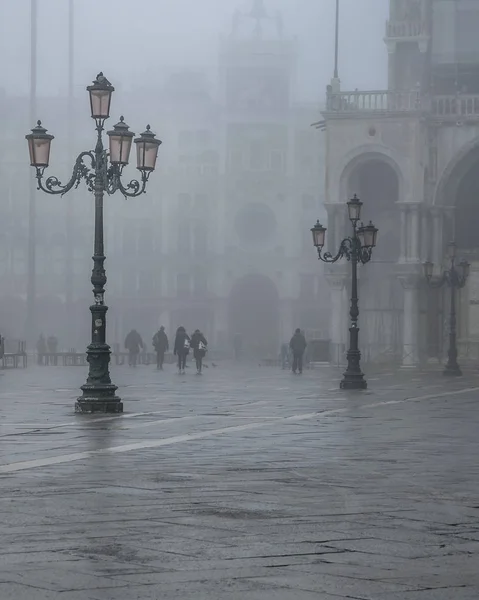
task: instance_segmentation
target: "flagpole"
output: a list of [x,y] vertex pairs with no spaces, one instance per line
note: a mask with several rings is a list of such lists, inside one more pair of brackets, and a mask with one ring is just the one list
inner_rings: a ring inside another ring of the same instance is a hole
[[[68,344],[74,343],[75,331],[73,312],[73,292],[74,278],[73,267],[74,263],[73,256],[73,247],[74,243],[73,229],[74,209],[73,204],[75,193],[65,199],[66,205],[66,237],[65,268],[65,316],[67,321],[65,331],[68,337]],[[74,0],[69,0],[68,27],[68,140],[67,144],[68,150],[68,156],[72,156],[74,151],[74,42]]]
[[[36,340],[37,333],[36,329],[37,325],[36,320],[36,206],[35,202],[36,190],[36,180],[32,177],[30,178],[29,195],[28,228],[28,257],[27,261],[28,265],[27,290],[27,309],[25,339],[32,341]],[[36,100],[37,92],[37,0],[31,0],[30,5],[30,84],[29,107],[29,117],[31,126],[35,123],[37,116]]]
[[336,12],[335,35],[335,54],[334,77],[335,79],[339,79],[338,70],[339,45],[339,0],[336,0]]

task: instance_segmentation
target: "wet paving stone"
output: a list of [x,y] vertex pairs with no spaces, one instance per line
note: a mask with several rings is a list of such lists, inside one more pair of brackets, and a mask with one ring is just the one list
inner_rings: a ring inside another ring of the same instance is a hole
[[345,393],[337,390],[337,373],[324,368],[305,372],[302,379],[282,370],[221,364],[200,377],[176,375],[172,369],[159,374],[152,368],[111,368],[114,381],[119,384],[126,411],[123,415],[73,415],[73,404],[85,374],[80,368],[30,368],[23,372],[6,371],[1,379],[0,406],[0,600],[160,600],[296,600],[354,598],[361,600],[475,600],[479,599],[479,439],[479,377],[472,375],[450,382],[433,373],[417,373],[412,379],[401,373],[374,374],[368,393]]

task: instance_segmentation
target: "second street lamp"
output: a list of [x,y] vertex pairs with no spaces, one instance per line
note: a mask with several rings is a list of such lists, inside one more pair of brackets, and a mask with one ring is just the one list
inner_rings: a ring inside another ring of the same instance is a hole
[[334,263],[344,257],[351,262],[352,268],[351,300],[350,313],[351,324],[349,330],[350,334],[349,347],[347,354],[347,368],[341,381],[340,388],[350,390],[367,388],[367,383],[361,370],[360,365],[361,354],[359,348],[359,329],[358,325],[359,313],[357,275],[357,263],[365,264],[371,260],[372,251],[376,244],[378,230],[371,222],[366,226],[362,225],[358,228],[363,203],[355,196],[347,203],[348,215],[353,228],[352,236],[346,238],[341,241],[338,253],[334,255],[329,252],[322,253],[325,242],[326,228],[321,225],[319,220],[311,230],[313,237],[313,243],[317,250],[319,259],[326,263]]
[[100,72],[91,86],[86,87],[90,97],[91,117],[95,120],[97,136],[95,149],[81,152],[76,160],[70,181],[64,185],[53,175],[44,180],[44,172],[49,164],[50,148],[53,138],[39,122],[26,137],[28,142],[31,166],[35,167],[38,188],[46,193],[63,195],[84,181],[88,190],[94,194],[95,202],[94,251],[91,281],[93,287],[94,303],[90,308],[92,318],[91,341],[87,349],[87,360],[89,364],[89,373],[86,383],[81,387],[83,395],[76,400],[75,411],[80,413],[109,412],[118,413],[123,411],[123,404],[116,394],[117,388],[111,381],[109,367],[111,350],[106,341],[106,315],[108,308],[104,301],[106,281],[103,226],[103,200],[105,192],[110,195],[119,190],[125,197],[135,197],[145,192],[148,180],[155,167],[160,142],[150,130],[149,124],[144,133],[134,140],[137,147],[137,168],[141,173],[140,181],[134,179],[124,185],[121,179],[123,169],[128,163],[134,133],[130,131],[123,118],[107,134],[109,138],[109,152],[104,148],[102,136],[106,119],[110,116],[111,97],[115,87]]
[[453,242],[448,243],[448,258],[450,262],[449,268],[445,270],[439,278],[435,280],[433,276],[434,272],[434,265],[431,261],[423,264],[426,283],[432,288],[440,288],[447,284],[450,288],[450,306],[449,329],[449,337],[448,360],[442,374],[448,376],[461,376],[462,372],[458,363],[456,316],[456,290],[464,287],[467,281],[469,274],[470,266],[468,262],[464,260],[456,264],[457,245]]

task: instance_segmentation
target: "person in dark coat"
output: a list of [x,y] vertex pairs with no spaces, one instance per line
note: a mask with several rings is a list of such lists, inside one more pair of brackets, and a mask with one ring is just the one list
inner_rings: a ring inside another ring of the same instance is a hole
[[166,335],[164,326],[161,326],[159,331],[154,335],[153,340],[153,346],[156,352],[157,356],[157,370],[163,370],[163,366],[165,354],[169,348],[169,344],[167,335]]
[[307,346],[307,343],[304,335],[302,334],[300,329],[298,328],[291,339],[289,344],[293,357],[292,371],[296,374],[297,370],[302,375],[303,365],[303,356]]
[[191,346],[193,349],[195,361],[196,361],[197,373],[201,375],[202,369],[202,361],[206,353],[207,349],[207,341],[204,335],[197,328],[191,338]]
[[191,340],[186,331],[184,327],[180,326],[177,330],[175,340],[174,351],[174,355],[178,357],[178,369],[180,374],[185,372],[186,363],[186,359],[189,353],[190,348]]
[[144,347],[143,341],[139,333],[133,328],[126,337],[125,342],[125,347],[129,353],[129,366],[136,367],[140,350],[140,348],[143,349]]

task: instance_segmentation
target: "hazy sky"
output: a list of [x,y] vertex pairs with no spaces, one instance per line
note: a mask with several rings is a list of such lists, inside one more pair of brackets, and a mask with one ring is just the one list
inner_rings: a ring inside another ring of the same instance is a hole
[[[253,0],[73,0],[75,8],[75,43],[76,61],[74,73],[75,85],[82,89],[99,70],[103,70],[116,86],[120,80],[126,89],[142,78],[159,82],[167,69],[185,66],[216,68],[219,35],[230,31],[232,14],[236,8],[249,9]],[[344,89],[374,89],[386,86],[387,55],[383,40],[389,0],[341,0],[341,37],[340,74]],[[279,9],[283,12],[286,33],[298,36],[300,53],[298,99],[319,101],[332,74],[333,64],[335,0],[264,0],[268,11]],[[38,89],[40,94],[64,94],[67,88],[67,64],[68,0],[38,0]],[[27,93],[29,82],[30,0],[0,0],[0,50],[3,60],[0,69],[2,85],[10,94]]]

